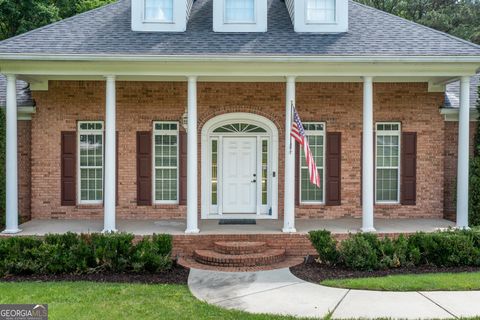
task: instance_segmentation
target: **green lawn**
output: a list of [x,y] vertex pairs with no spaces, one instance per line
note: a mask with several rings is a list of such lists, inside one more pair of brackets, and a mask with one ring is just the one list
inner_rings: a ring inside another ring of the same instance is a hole
[[295,319],[287,317],[260,315],[254,315],[236,311],[229,311],[200,302],[193,297],[186,286],[182,285],[111,284],[88,282],[22,282],[18,283],[0,283],[0,304],[20,303],[37,304],[47,303],[49,307],[49,319],[100,319],[104,320],[113,319],[133,319],[137,320],[154,319],[190,319],[194,320],[209,319],[276,320]]
[[472,273],[444,273],[432,274],[410,275],[395,275],[382,277],[360,278],[348,279],[326,280],[320,283],[323,285],[334,287],[371,290],[394,291],[452,291],[475,290],[480,290],[480,272]]

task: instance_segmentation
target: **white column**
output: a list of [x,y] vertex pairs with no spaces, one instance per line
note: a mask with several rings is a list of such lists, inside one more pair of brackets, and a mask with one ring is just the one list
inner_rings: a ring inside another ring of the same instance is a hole
[[195,233],[199,233],[198,224],[198,166],[197,143],[197,78],[191,75],[188,79],[188,108],[187,139],[187,228],[185,233],[190,234]]
[[362,232],[375,232],[374,223],[374,147],[373,134],[374,130],[373,125],[373,77],[364,77],[363,108],[363,148],[362,177]]
[[468,228],[468,212],[469,190],[469,129],[470,121],[469,116],[470,110],[470,78],[465,76],[461,78],[460,93],[459,127],[458,132],[458,144],[457,189],[457,228]]
[[295,86],[295,77],[289,76],[286,81],[286,98],[285,117],[286,115],[285,124],[285,170],[284,193],[284,223],[283,232],[290,233],[296,232],[295,225],[295,142],[290,143],[291,138],[290,133],[292,121],[291,107],[293,102],[294,106],[296,97],[295,94],[296,87]]
[[116,232],[116,83],[115,76],[106,76],[106,106],[105,129],[105,153],[104,196],[104,232]]
[[16,75],[7,75],[6,102],[6,228],[3,233],[13,234],[21,231],[18,227],[18,181],[17,128],[17,112],[16,89]]

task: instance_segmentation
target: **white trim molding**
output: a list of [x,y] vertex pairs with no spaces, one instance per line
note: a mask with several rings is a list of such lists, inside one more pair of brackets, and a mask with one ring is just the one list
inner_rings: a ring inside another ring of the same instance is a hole
[[[459,120],[459,109],[457,108],[441,108],[440,110],[440,114],[444,117],[444,121],[453,121],[458,122]],[[470,121],[472,122],[477,122],[480,116],[476,108],[470,108]]]
[[[279,139],[277,126],[270,120],[257,114],[237,112],[238,113],[229,113],[217,116],[207,121],[203,126],[201,132],[201,184],[202,196],[201,219],[215,219],[226,218],[221,213],[221,208],[212,213],[211,198],[211,142],[214,138],[221,140],[222,136],[213,132],[215,129],[224,125],[235,123],[244,123],[254,125],[266,130],[266,133],[252,133],[257,139],[268,138],[269,143],[268,184],[270,192],[268,204],[269,208],[261,206],[257,209],[257,214],[228,215],[228,218],[240,218],[267,219],[278,219],[278,157]],[[222,198],[220,188],[221,183],[218,183],[217,192],[220,192],[217,197],[217,204],[221,204]],[[257,190],[257,203],[261,201],[260,192],[262,190]],[[218,179],[221,180],[221,167],[219,164],[218,169],[219,174]],[[230,136],[235,135],[235,133],[226,133]],[[222,147],[218,143],[217,151]],[[243,133],[239,133],[238,136],[243,135]],[[222,153],[219,151],[219,157]]]

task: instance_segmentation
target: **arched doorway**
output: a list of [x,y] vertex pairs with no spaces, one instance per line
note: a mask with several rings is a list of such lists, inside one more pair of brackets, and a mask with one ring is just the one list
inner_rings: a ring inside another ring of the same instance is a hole
[[206,122],[202,129],[202,219],[250,218],[261,219],[278,219],[278,129],[272,121],[262,116],[248,113],[230,113],[215,117]]

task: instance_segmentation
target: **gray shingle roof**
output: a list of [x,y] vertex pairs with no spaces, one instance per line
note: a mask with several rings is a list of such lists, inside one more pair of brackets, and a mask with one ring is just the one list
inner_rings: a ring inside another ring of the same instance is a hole
[[350,1],[349,6],[350,21],[348,33],[332,34],[295,34],[284,0],[268,0],[268,33],[233,34],[217,33],[212,32],[212,0],[195,0],[186,33],[146,33],[131,31],[130,0],[119,0],[118,2],[0,42],[0,53],[51,54],[162,55],[247,55],[323,56],[327,55],[366,56],[480,56],[480,46],[453,37],[372,8]]
[[[16,84],[17,90],[17,107],[31,107],[35,105],[35,103],[32,97],[29,85],[26,82],[18,80]],[[5,107],[6,99],[6,77],[0,74],[0,107]]]
[[[458,80],[447,85],[445,99],[445,107],[450,108],[459,108],[460,83]],[[475,108],[477,103],[480,81],[480,74],[478,74],[471,78],[470,87],[470,107]]]

